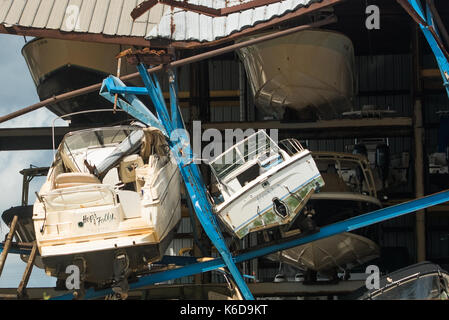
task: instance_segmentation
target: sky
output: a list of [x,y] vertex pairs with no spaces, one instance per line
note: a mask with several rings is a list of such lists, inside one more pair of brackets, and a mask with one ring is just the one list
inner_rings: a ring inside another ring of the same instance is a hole
[[[21,53],[21,49],[25,43],[25,39],[21,36],[5,35],[0,34],[0,117],[40,101],[35,86],[25,61]],[[0,189],[0,214],[11,207],[21,205],[22,177],[19,171],[32,165],[37,166],[49,166],[53,158],[53,150],[38,150],[36,151],[0,151],[0,179],[4,182]],[[56,116],[45,108],[42,108],[1,124],[0,128],[19,127],[38,127],[51,126],[53,120]],[[9,254],[0,279],[0,287],[17,287],[22,277],[26,265],[17,254]],[[34,267],[27,287],[53,287],[56,282],[55,278],[48,277],[42,269]],[[29,204],[33,203],[35,199],[34,192],[39,190],[45,178],[41,177],[33,180],[30,185]],[[1,220],[0,229],[0,238],[2,242],[10,229]],[[66,125],[61,120],[56,125]]]

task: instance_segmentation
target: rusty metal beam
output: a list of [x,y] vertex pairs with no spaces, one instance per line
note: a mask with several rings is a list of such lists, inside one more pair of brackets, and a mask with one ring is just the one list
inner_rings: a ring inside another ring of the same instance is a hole
[[[247,283],[250,289],[256,297],[273,297],[316,296],[343,295],[351,293],[360,288],[365,284],[365,280],[346,280],[336,284],[322,283],[306,285],[300,282],[282,282],[278,283],[268,282]],[[136,290],[130,290],[128,300],[141,299],[149,300],[154,299],[162,300],[169,299],[198,299],[198,293],[204,300],[209,298],[208,292],[225,294],[229,294],[228,284],[224,283],[215,283],[213,284],[164,284],[152,285]],[[30,299],[35,300],[42,300],[44,296],[53,297],[70,292],[68,291],[57,291],[53,288],[47,287],[34,287],[27,290]],[[0,298],[17,299],[14,288],[0,288]]]
[[131,17],[135,20],[153,7],[157,4],[163,4],[168,5],[172,7],[175,7],[202,14],[209,16],[216,17],[220,16],[220,9],[217,9],[201,5],[191,4],[187,2],[183,2],[172,0],[148,0],[143,2],[133,9],[131,13]]
[[429,6],[431,12],[439,30],[441,34],[441,35],[446,43],[446,50],[449,46],[449,35],[445,26],[441,19],[441,18],[435,6],[434,0],[426,0]]
[[449,61],[449,54],[444,45],[441,39],[436,32],[433,26],[428,26],[429,31],[431,32],[434,38],[442,52],[448,61]]
[[0,276],[1,276],[9,250],[10,249],[17,223],[18,219],[18,216],[14,216],[10,226],[10,230],[6,238],[5,244],[4,245],[3,250],[0,255]]
[[303,7],[279,17],[270,20],[270,21],[259,23],[255,26],[246,28],[227,37],[221,39],[208,42],[190,41],[174,41],[167,39],[155,39],[147,40],[143,37],[117,36],[110,36],[99,33],[65,32],[59,30],[35,28],[20,26],[16,25],[9,27],[0,24],[0,33],[23,36],[43,37],[68,40],[104,43],[110,43],[135,46],[158,48],[166,48],[170,46],[179,49],[196,49],[204,47],[212,47],[233,41],[240,37],[250,35],[260,31],[291,20],[303,15],[346,1],[347,0],[324,0],[320,2],[311,4],[307,7]]
[[242,31],[236,32],[229,36],[216,40],[208,42],[199,42],[195,41],[183,42],[172,42],[171,45],[176,48],[181,49],[197,49],[201,48],[218,46],[245,36],[248,36],[259,32],[269,28],[289,21],[299,17],[306,14],[322,9],[333,6],[347,0],[324,0],[319,3],[313,3],[308,7],[304,7],[292,12],[283,15],[283,16],[274,18],[266,22],[260,22],[254,26],[243,29]]
[[[405,10],[412,18],[416,23],[423,26],[428,28],[438,45],[442,52],[445,56],[448,61],[449,59],[449,54],[445,47],[445,46],[441,39],[436,32],[433,26],[428,24],[427,21],[423,20],[422,18],[415,10],[410,4],[407,0],[396,0]],[[435,12],[436,12],[435,6],[434,8]],[[443,27],[444,29],[444,24]]]
[[9,300],[11,300],[18,299],[18,298],[16,294],[0,294],[0,299]]
[[[330,16],[328,18],[312,23],[291,28],[270,34],[254,39],[248,40],[221,48],[213,50],[186,58],[175,61],[165,65],[161,65],[148,69],[148,73],[153,73],[162,71],[166,68],[175,68],[192,63],[207,59],[233,51],[237,49],[283,36],[300,31],[312,28],[316,28],[336,22],[337,20],[335,16]],[[30,112],[41,108],[50,105],[92,92],[97,91],[101,88],[102,83],[98,83],[93,85],[55,96],[8,114],[0,117],[0,123],[7,121]],[[124,82],[138,77],[141,75],[137,72],[119,78]]]
[[222,131],[229,129],[240,129],[244,130],[251,129],[263,129],[267,130],[272,129],[277,129],[282,133],[287,132],[300,134],[302,139],[310,139],[314,140],[359,137],[390,137],[409,136],[413,133],[412,128],[413,124],[411,118],[405,117],[398,117],[394,118],[368,119],[352,119],[324,120],[313,122],[294,123],[275,121],[245,122],[226,122],[206,123],[202,124],[202,130],[213,128]]
[[[287,122],[273,121],[239,122],[212,122],[202,124],[202,129],[214,128],[220,130],[240,128],[244,130],[251,128],[258,129],[300,130],[316,131],[344,129],[367,128],[371,130],[374,128],[385,127],[396,127],[411,128],[413,124],[411,118],[407,117],[386,117],[384,118],[373,118],[351,119],[320,120],[315,122]],[[379,131],[373,134],[376,134],[382,133],[379,129]],[[329,133],[331,136],[332,132]]]
[[[409,136],[413,133],[412,129],[413,125],[412,119],[407,117],[398,117],[394,118],[325,120],[315,122],[293,123],[286,123],[278,121],[242,122],[211,122],[202,124],[202,129],[214,128],[220,130],[233,129],[238,128],[245,130],[250,128],[257,129],[278,129],[282,132],[285,131],[301,133],[303,139],[325,139],[342,137],[371,136],[377,136],[381,133],[386,136]],[[0,128],[0,151],[13,150],[37,150],[52,149],[52,128],[48,127],[36,128]],[[88,127],[55,127],[55,144],[58,145],[63,137],[67,132],[80,130]],[[188,212],[184,211],[185,216],[188,217]],[[26,144],[19,143],[24,140]]]
[[[30,128],[0,128],[0,151],[27,150],[50,150],[53,148],[52,139],[52,127],[32,127]],[[90,127],[97,127],[101,124],[92,124],[92,126],[74,127],[55,127],[54,134],[56,147],[61,142],[64,135],[71,131],[86,129]]]
[[24,27],[16,25],[9,27],[0,24],[0,33],[6,34],[23,36],[42,37],[78,41],[120,44],[124,45],[150,47],[148,46],[159,47],[166,47],[170,44],[168,40],[161,40],[153,41],[147,40],[143,37],[119,36],[109,36],[101,34],[74,32],[63,32],[59,30]]
[[182,1],[170,0],[147,0],[138,5],[131,13],[131,17],[135,20],[158,3],[163,4],[197,13],[202,14],[213,17],[220,17],[228,15],[233,13],[238,12],[249,9],[253,9],[258,7],[275,3],[279,2],[279,0],[255,0],[240,4],[228,7],[222,8],[217,9],[201,5],[193,4],[186,2]]
[[21,281],[17,290],[17,295],[20,299],[21,298],[26,296],[26,287],[28,283],[33,267],[37,251],[37,243],[35,242],[34,241],[33,246],[30,255],[28,259],[27,265],[25,270]]
[[412,18],[417,24],[421,24],[426,26],[428,25],[426,21],[421,18],[419,14],[417,14],[413,7],[410,4],[407,0],[396,0],[404,9]]

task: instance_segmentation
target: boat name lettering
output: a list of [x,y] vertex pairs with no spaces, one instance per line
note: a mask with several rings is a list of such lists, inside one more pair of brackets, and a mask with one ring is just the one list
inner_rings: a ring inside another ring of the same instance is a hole
[[114,220],[116,218],[115,217],[114,213],[108,212],[100,216],[97,216],[97,214],[89,214],[83,215],[82,220],[83,224],[90,223],[96,225],[100,225]]

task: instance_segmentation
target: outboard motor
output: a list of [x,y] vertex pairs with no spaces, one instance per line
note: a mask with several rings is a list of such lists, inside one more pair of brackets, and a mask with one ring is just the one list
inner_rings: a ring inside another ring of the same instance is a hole
[[118,298],[125,300],[128,295],[129,285],[127,280],[129,267],[129,259],[126,253],[119,251],[116,255],[113,264],[113,284],[112,289],[115,293]]
[[285,219],[289,215],[289,211],[288,208],[284,202],[279,199],[279,198],[276,197],[272,199],[273,203],[273,207],[276,214],[278,214],[281,218]]
[[358,145],[354,145],[353,152],[351,153],[355,154],[359,154],[364,156],[367,157],[367,149],[365,145],[363,144],[356,144]]
[[[363,190],[363,184],[364,178],[363,169],[359,166],[357,166],[355,170],[357,180],[359,184],[359,189],[361,193]],[[357,155],[361,155],[365,157],[368,155],[366,146],[363,144],[359,144],[355,145],[353,150],[353,154]]]
[[383,188],[385,189],[386,183],[388,177],[390,162],[390,153],[388,145],[384,144],[378,144],[376,148],[376,158],[375,156],[376,163],[376,167],[378,167],[381,171]]

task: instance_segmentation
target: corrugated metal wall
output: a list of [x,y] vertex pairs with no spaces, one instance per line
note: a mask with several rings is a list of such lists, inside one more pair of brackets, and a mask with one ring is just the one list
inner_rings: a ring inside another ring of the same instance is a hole
[[442,212],[438,213],[427,214],[427,227],[429,231],[426,238],[427,244],[427,248],[428,260],[438,263],[447,270],[449,268],[449,264],[447,263],[449,251],[449,221],[448,216],[449,212]]
[[361,106],[371,104],[377,105],[381,107],[396,111],[398,116],[411,116],[413,111],[409,93],[411,83],[410,70],[411,68],[410,55],[383,55],[379,56],[360,56],[356,57],[356,70],[358,75],[359,91],[359,95],[355,98],[354,106]]
[[[193,248],[193,239],[173,239],[171,243],[166,251],[165,255],[178,255],[179,250],[186,248]],[[191,223],[189,218],[182,218],[179,226],[177,232],[180,233],[191,233],[192,231]],[[188,277],[180,278],[170,282],[179,284],[186,283],[193,283],[194,276],[190,276]]]
[[[427,259],[439,264],[445,269],[449,269],[449,212],[428,212],[426,216],[426,224],[427,232],[426,237]],[[447,94],[443,91],[439,92],[431,89],[423,98],[423,119],[425,126],[425,150],[428,155],[438,151],[438,141],[440,126],[439,122],[440,118],[439,112],[449,112],[449,100]],[[423,68],[430,69],[437,67],[434,55],[425,55],[423,58]],[[436,83],[442,83],[442,79],[436,78]],[[449,180],[445,185],[449,189]],[[432,192],[437,191],[432,189]]]
[[[237,61],[233,60],[214,60],[209,62],[209,68],[210,90],[213,91],[218,90],[239,90],[239,66]],[[221,106],[211,107],[211,121],[216,122],[239,121],[240,117],[240,109],[238,105],[224,102]]]

